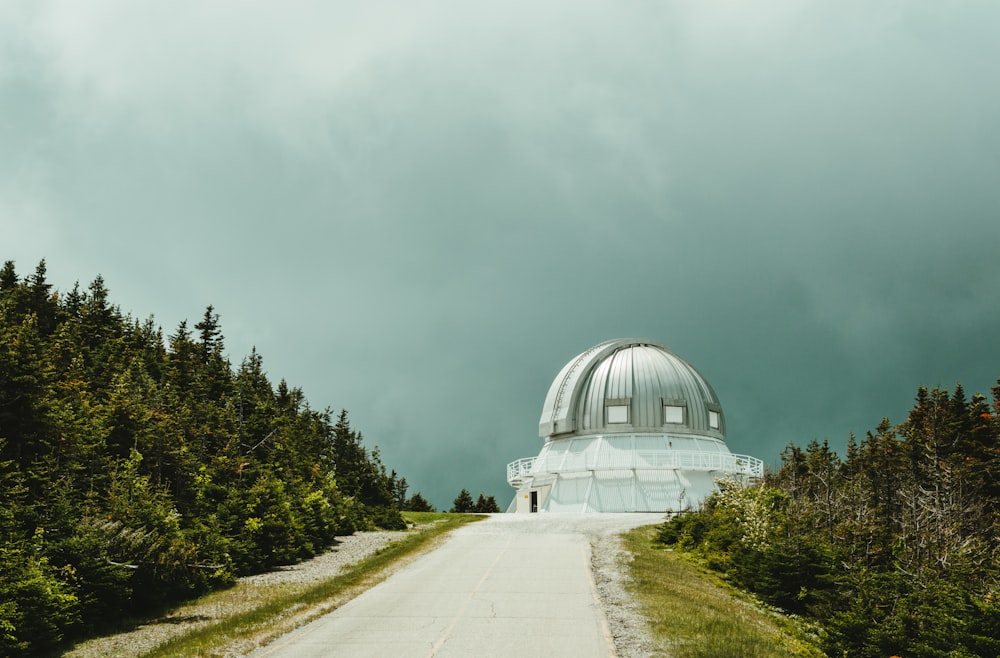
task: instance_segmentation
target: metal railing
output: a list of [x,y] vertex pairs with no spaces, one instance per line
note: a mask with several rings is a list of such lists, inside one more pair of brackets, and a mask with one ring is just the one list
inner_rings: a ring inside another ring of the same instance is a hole
[[511,486],[518,487],[531,472],[533,468],[536,457],[519,459],[507,465],[507,481]]
[[[684,470],[716,472],[745,475],[750,477],[759,478],[763,476],[764,464],[762,460],[752,456],[727,453],[671,450],[662,452],[651,452],[639,451],[629,454],[627,459],[617,464],[617,460],[601,465],[601,468],[631,470]],[[553,454],[543,459],[539,457],[523,458],[507,464],[507,482],[514,487],[518,487],[531,475],[556,472],[562,473],[579,472],[596,470],[596,465],[587,463],[565,464],[566,454]]]

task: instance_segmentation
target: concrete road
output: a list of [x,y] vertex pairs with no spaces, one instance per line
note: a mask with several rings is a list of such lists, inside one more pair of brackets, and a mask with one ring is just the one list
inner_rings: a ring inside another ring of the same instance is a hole
[[620,532],[635,527],[662,521],[663,514],[520,515],[500,514],[457,530],[440,546],[337,610],[285,636],[251,655],[255,658],[313,658],[333,656],[366,657],[543,657],[602,658],[614,655],[614,646],[598,599],[590,567],[590,536]]

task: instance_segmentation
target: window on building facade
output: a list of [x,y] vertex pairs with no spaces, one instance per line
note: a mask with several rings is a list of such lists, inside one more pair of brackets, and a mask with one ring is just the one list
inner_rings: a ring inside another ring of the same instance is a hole
[[683,406],[674,404],[664,404],[663,411],[664,424],[682,424],[685,422],[684,413],[685,410]]
[[629,423],[629,407],[626,405],[609,405],[607,408],[607,424],[625,424]]

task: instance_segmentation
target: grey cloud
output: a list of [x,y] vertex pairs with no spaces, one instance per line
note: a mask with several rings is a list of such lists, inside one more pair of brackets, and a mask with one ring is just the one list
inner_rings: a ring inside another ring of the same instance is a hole
[[301,1],[271,12],[223,2],[194,10],[170,4],[36,3],[0,12],[0,235],[22,273],[44,256],[57,287],[102,273],[118,303],[141,318],[154,313],[167,332],[211,303],[218,308],[234,362],[256,345],[272,376],[303,387],[314,406],[346,407],[369,442],[379,444],[386,462],[442,507],[464,486],[506,498],[503,464],[537,451],[536,423],[546,388],[566,360],[603,339],[634,334],[664,341],[706,374],[727,409],[731,448],[774,461],[784,443],[827,436],[836,443],[876,425],[883,413],[902,418],[918,383],[985,391],[994,380],[999,318],[992,289],[1000,275],[993,247],[1000,237],[1000,135],[996,126],[1000,96],[990,85],[1000,11],[983,3],[837,3],[519,3],[474,7],[462,2],[325,4]]

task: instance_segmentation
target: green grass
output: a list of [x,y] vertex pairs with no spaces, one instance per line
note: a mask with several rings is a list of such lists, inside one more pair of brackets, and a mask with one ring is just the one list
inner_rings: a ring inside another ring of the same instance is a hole
[[291,588],[279,585],[241,592],[241,586],[205,596],[200,602],[207,603],[250,597],[258,602],[251,609],[228,616],[215,623],[173,638],[146,654],[150,658],[181,656],[225,656],[226,646],[243,641],[267,641],[338,607],[366,589],[386,578],[395,562],[416,554],[441,536],[465,524],[486,518],[478,515],[422,513],[407,513],[403,516],[418,525],[404,537],[338,575],[320,583],[303,588]]
[[408,522],[420,525],[442,521],[447,521],[456,515],[445,512],[420,512],[406,511],[401,513],[402,517]]
[[631,553],[629,590],[637,597],[659,651],[651,655],[675,658],[751,658],[820,657],[824,656],[810,639],[805,628],[794,619],[782,615],[723,582],[716,576],[687,560],[680,554],[654,543],[655,527],[648,526],[623,534],[626,550]]

